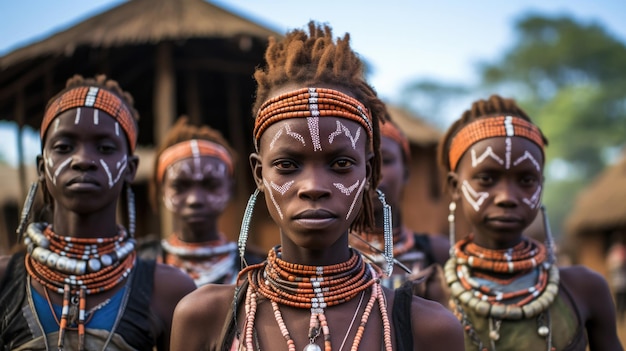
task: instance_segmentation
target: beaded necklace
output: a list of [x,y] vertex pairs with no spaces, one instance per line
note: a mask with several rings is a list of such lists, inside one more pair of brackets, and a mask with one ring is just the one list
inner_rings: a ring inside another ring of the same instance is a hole
[[203,285],[216,282],[221,279],[226,283],[234,283],[238,270],[236,266],[237,246],[236,242],[228,242],[222,234],[219,240],[213,241],[194,243],[185,242],[179,239],[177,235],[171,235],[169,238],[162,240],[162,247],[167,254],[165,257],[165,263],[179,268],[189,275],[195,282],[197,286]]
[[[480,339],[464,309],[472,309],[479,317],[489,318],[489,334],[491,351],[496,351],[495,342],[500,338],[499,329],[503,320],[514,320],[538,318],[538,334],[546,339],[547,350],[553,350],[551,338],[550,320],[548,310],[558,294],[559,276],[558,267],[547,260],[546,249],[542,244],[531,238],[526,238],[515,247],[504,250],[493,250],[482,248],[473,243],[473,234],[453,245],[453,254],[444,267],[445,276],[452,296],[451,304],[471,340],[483,351],[488,350]],[[512,291],[503,291],[498,286],[514,284],[524,277],[532,276],[533,271],[537,271],[536,278],[532,284]],[[483,284],[480,279],[493,282],[493,284]]]
[[[383,233],[374,233],[358,234],[354,233],[353,235],[359,235],[366,241],[358,240],[351,240],[350,245],[361,252],[368,254],[368,257],[372,257],[376,259],[376,262],[384,262],[384,257],[380,253],[383,249],[383,240],[382,242]],[[403,226],[398,234],[394,233],[393,256],[397,258],[410,251],[415,246],[415,238],[412,234],[411,230],[405,226]]]
[[135,242],[121,226],[116,236],[108,238],[79,238],[62,236],[53,232],[51,225],[44,223],[32,223],[28,227],[24,241],[28,249],[25,259],[25,266],[29,276],[43,286],[44,290],[47,296],[47,290],[51,290],[63,296],[63,307],[59,327],[58,350],[63,350],[64,336],[67,329],[74,326],[78,329],[79,350],[84,350],[85,346],[84,338],[85,334],[86,296],[111,290],[127,278],[132,271],[135,261]]
[[311,313],[308,333],[309,343],[303,351],[322,351],[315,341],[320,332],[323,336],[325,351],[332,351],[330,329],[325,314],[325,309],[348,301],[371,287],[371,294],[360,321],[351,349],[358,350],[367,322],[375,303],[378,302],[383,321],[383,334],[386,351],[392,351],[391,328],[386,308],[384,293],[379,282],[381,270],[365,262],[357,250],[351,249],[351,255],[348,261],[330,266],[310,266],[290,263],[281,259],[281,249],[277,247],[270,250],[266,263],[246,267],[239,276],[247,275],[249,283],[245,304],[246,318],[244,328],[244,344],[247,351],[254,351],[254,324],[259,296],[271,301],[275,319],[290,351],[296,351],[295,342],[289,333],[280,311],[280,305],[310,309]]

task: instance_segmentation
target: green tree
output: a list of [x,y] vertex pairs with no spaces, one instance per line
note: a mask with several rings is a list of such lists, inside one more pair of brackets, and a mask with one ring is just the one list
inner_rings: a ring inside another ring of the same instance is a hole
[[465,101],[471,96],[485,98],[494,92],[507,97],[514,97],[546,134],[550,142],[547,152],[547,178],[543,201],[549,210],[554,233],[560,233],[563,220],[570,210],[577,193],[612,160],[613,151],[623,149],[626,141],[626,45],[598,23],[587,23],[568,17],[551,17],[530,13],[515,24],[516,39],[500,58],[493,62],[484,62],[478,66],[481,83],[470,88],[459,84],[428,81],[415,82],[407,87],[403,95],[404,106],[414,107],[416,102],[425,101],[425,114],[436,120],[443,120],[443,109],[446,104],[468,105]]

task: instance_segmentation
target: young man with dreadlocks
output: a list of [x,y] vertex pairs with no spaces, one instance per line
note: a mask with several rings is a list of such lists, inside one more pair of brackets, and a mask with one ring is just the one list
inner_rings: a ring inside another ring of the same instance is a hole
[[[282,41],[271,40],[266,53],[267,66],[255,72],[258,87],[253,112],[255,116],[254,138],[256,150],[249,158],[257,187],[244,216],[239,244],[240,250],[244,249],[256,196],[262,192],[271,216],[280,230],[281,244],[271,249],[264,263],[247,267],[240,275],[242,283],[236,286],[206,285],[182,300],[175,312],[172,345],[173,350],[327,350],[462,350],[462,331],[452,314],[440,304],[407,294],[400,296],[381,286],[380,278],[390,273],[368,263],[348,243],[349,232],[372,226],[373,216],[370,192],[375,190],[380,178],[379,119],[385,117],[385,108],[372,89],[363,79],[363,64],[350,48],[348,35],[335,41],[330,27],[311,22],[308,33],[299,29],[288,32]],[[387,263],[393,261],[391,232],[387,233]]]

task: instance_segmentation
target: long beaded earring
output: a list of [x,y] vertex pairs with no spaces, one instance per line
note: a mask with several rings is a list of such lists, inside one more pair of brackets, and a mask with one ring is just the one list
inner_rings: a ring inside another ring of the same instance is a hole
[[454,244],[456,242],[455,221],[456,202],[454,200],[450,202],[449,207],[449,211],[450,211],[448,216],[449,228],[450,253],[451,257],[452,256]]
[[128,230],[130,238],[134,238],[135,231],[136,227],[136,219],[135,196],[133,190],[132,192],[131,186],[127,184],[126,187],[127,202],[128,222],[128,226],[129,226]]
[[386,262],[385,273],[388,278],[393,271],[394,258],[393,255],[393,223],[391,207],[386,201],[384,193],[380,190],[376,189],[377,194],[379,199],[382,204],[383,210],[383,222],[384,244],[384,257]]
[[247,204],[242,221],[242,223],[238,240],[238,248],[240,257],[245,266],[248,266],[244,256],[248,237],[249,233],[249,229],[255,204],[260,190],[257,188],[250,197]]
[[546,207],[542,204],[540,207],[542,213],[543,221],[545,236],[545,244],[548,252],[548,259],[550,264],[556,264],[556,257],[554,240],[552,235],[548,217],[546,211]]
[[33,204],[35,199],[39,184],[39,182],[35,180],[31,185],[23,206],[21,213],[20,220],[19,224],[16,231],[17,237],[17,243],[21,242],[24,230],[32,209]]

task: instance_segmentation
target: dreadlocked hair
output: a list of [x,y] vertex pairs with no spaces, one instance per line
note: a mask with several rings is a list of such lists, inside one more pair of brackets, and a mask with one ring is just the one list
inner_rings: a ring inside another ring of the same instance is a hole
[[[372,144],[374,154],[372,165],[372,174],[369,181],[370,185],[368,191],[374,191],[380,180],[380,169],[381,165],[379,121],[387,120],[387,112],[384,104],[378,97],[375,91],[364,79],[364,64],[350,46],[350,36],[348,32],[341,38],[333,39],[332,28],[328,25],[322,25],[312,21],[308,23],[308,33],[301,29],[295,29],[287,33],[280,42],[271,36],[265,55],[266,66],[256,70],[254,76],[257,82],[256,98],[253,107],[253,116],[257,115],[262,104],[270,97],[270,93],[276,89],[289,83],[294,83],[314,87],[320,85],[341,87],[352,93],[353,97],[365,105],[371,114],[373,133]],[[353,230],[360,231],[373,227],[373,209],[370,195],[363,192],[363,207],[352,225]]]
[[[93,77],[86,78],[78,74],[76,74],[67,80],[65,88],[51,98],[46,105],[46,111],[54,101],[63,94],[72,89],[85,86],[102,88],[114,94],[121,99],[128,109],[135,123],[136,128],[140,117],[138,112],[134,107],[134,99],[130,93],[123,90],[117,81],[107,78],[105,74],[100,74]],[[40,212],[39,217],[47,220],[47,216],[51,215],[53,211],[53,202],[50,194],[46,187],[45,181],[40,181],[40,186],[43,197],[43,207]],[[122,212],[126,215],[129,210],[127,206],[123,206]],[[127,187],[125,187],[122,196],[127,197]],[[45,137],[41,140],[42,148],[43,148]],[[129,154],[131,149],[129,148]]]
[[168,148],[176,144],[193,139],[198,140],[206,140],[220,145],[226,149],[232,160],[233,168],[235,168],[237,156],[235,151],[221,133],[217,130],[206,125],[198,126],[191,124],[187,116],[183,115],[178,118],[176,123],[170,130],[157,150],[153,165],[153,172],[150,178],[149,189],[150,202],[154,211],[158,213],[159,203],[159,199],[162,189],[162,185],[157,178],[157,172],[160,155]]
[[[463,112],[462,116],[451,125],[440,141],[438,147],[437,156],[439,165],[445,174],[451,171],[449,161],[449,150],[451,142],[457,133],[464,127],[470,123],[480,118],[490,117],[498,115],[510,115],[519,117],[532,123],[532,121],[525,111],[519,107],[514,99],[506,98],[493,94],[486,100],[481,99],[473,102],[471,108]],[[540,131],[545,146],[548,145],[548,141],[544,134]]]

